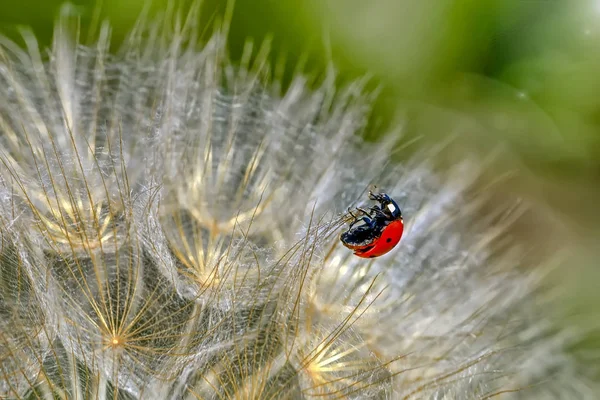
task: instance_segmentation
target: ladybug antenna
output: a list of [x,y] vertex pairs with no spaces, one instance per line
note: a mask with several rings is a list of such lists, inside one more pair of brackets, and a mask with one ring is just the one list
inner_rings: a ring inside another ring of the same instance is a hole
[[389,196],[385,193],[381,192],[382,193],[374,193],[371,191],[369,191],[369,198],[372,200],[380,202],[380,203],[385,202],[390,202],[391,200]]
[[368,195],[368,196],[370,200],[375,200],[375,201],[379,200],[380,196],[379,194],[374,194],[370,189]]
[[378,191],[378,187],[375,185],[374,184],[370,184],[368,187],[368,192],[370,199],[373,195],[374,197],[374,192],[377,193]]

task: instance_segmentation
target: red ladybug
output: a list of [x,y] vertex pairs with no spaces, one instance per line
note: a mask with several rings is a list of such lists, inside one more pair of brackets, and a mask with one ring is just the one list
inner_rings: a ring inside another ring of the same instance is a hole
[[[403,231],[403,222],[401,211],[396,202],[384,193],[375,194],[369,192],[369,199],[379,202],[379,205],[372,206],[369,211],[359,208],[356,209],[364,214],[361,218],[355,216],[352,212],[348,211],[354,220],[350,225],[348,230],[341,234],[340,240],[344,246],[354,251],[355,256],[366,258],[372,258],[380,256],[387,253],[397,245],[401,238]],[[358,222],[364,222],[356,227],[355,226]]]

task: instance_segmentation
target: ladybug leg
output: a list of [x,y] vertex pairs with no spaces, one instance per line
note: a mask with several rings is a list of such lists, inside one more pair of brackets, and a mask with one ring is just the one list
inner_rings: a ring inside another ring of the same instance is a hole
[[372,210],[372,211],[376,216],[385,217],[387,218],[387,214],[380,209],[380,208],[376,206],[370,209]]
[[350,207],[347,208],[347,213],[353,218],[355,222],[360,218],[358,217],[352,212]]
[[392,201],[388,195],[384,193],[375,194],[370,191],[369,194],[370,201],[371,200],[381,203],[382,207],[384,203],[388,203]]
[[357,223],[361,221],[362,221],[369,226],[370,226],[374,225],[372,219],[368,217],[368,213],[364,210],[360,208],[356,209],[367,215],[360,217],[357,216],[350,211],[350,209],[347,210],[350,215],[354,218],[354,221],[349,225],[349,229],[350,229]]
[[348,207],[347,212],[353,219],[349,227],[349,230],[354,225],[360,220],[359,217],[358,217],[351,211],[350,207]]
[[351,222],[348,228],[348,230],[352,229],[352,227],[360,220],[357,218],[355,218],[354,221]]
[[377,201],[381,202],[381,201],[385,199],[383,194],[375,194],[371,191],[370,190],[368,196],[370,200]]
[[350,228],[355,224],[360,221],[362,221],[371,228],[373,225],[373,220],[367,216],[364,216],[354,221],[350,226]]
[[358,207],[356,209],[366,215],[370,215],[369,211],[366,210],[362,208]]
[[387,216],[385,212],[379,206],[375,205],[369,209],[371,211],[367,214],[373,217],[383,217],[387,218]]
[[359,207],[357,207],[357,210],[361,211],[362,213],[371,217],[375,217],[377,216],[382,217],[386,219],[388,218],[387,214],[378,206],[376,205],[369,209],[369,211]]
[[372,212],[376,213],[381,211],[381,208],[377,205],[370,207],[371,214]]

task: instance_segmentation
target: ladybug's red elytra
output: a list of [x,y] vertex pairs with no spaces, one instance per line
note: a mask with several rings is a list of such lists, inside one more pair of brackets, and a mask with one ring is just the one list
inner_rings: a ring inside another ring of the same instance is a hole
[[[369,191],[369,198],[380,203],[372,207],[368,211],[358,207],[356,210],[362,213],[363,217],[358,217],[348,210],[349,213],[354,219],[350,225],[348,230],[342,233],[340,239],[344,246],[354,251],[355,256],[366,258],[373,258],[386,254],[396,246],[400,240],[403,232],[403,222],[401,211],[396,202],[385,193],[381,193],[375,194]],[[355,226],[358,222],[363,223]]]

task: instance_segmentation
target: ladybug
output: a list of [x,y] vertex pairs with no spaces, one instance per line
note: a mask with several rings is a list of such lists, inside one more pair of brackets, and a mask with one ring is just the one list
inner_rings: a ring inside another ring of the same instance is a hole
[[[387,253],[397,245],[401,238],[403,231],[403,222],[401,211],[396,202],[385,193],[381,193],[375,194],[369,191],[369,199],[379,202],[379,205],[372,206],[369,211],[359,208],[355,209],[361,212],[363,216],[359,218],[349,210],[347,211],[354,219],[350,225],[348,230],[341,234],[340,239],[344,246],[354,251],[355,255],[362,258],[374,258]],[[355,226],[358,222],[363,223]]]

